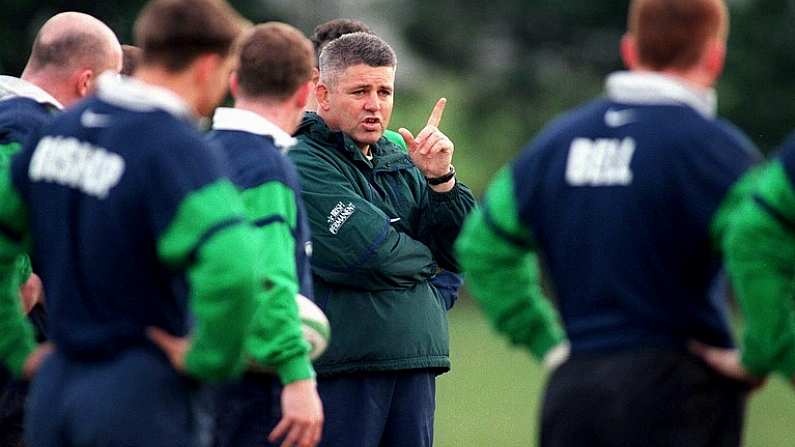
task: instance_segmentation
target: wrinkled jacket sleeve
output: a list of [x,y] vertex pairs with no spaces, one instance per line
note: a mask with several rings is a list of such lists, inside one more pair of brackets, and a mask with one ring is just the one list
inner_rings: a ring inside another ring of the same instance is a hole
[[25,360],[35,347],[35,342],[32,328],[23,314],[19,296],[20,277],[17,273],[19,255],[23,253],[26,237],[26,217],[23,204],[11,181],[9,163],[0,168],[0,238],[0,335],[0,360],[16,377],[21,374]]
[[422,201],[423,206],[419,222],[418,240],[424,242],[431,250],[436,260],[443,269],[455,272],[461,271],[454,255],[453,245],[460,232],[462,226],[465,219],[475,206],[475,200],[469,188],[457,180],[452,190],[444,193],[435,192],[429,186],[425,186],[425,196]]
[[350,182],[332,162],[315,153],[301,149],[294,149],[288,153],[296,165],[301,179],[304,200],[311,229],[313,242],[312,271],[325,281],[354,288],[373,290],[385,290],[411,287],[418,282],[430,278],[437,268],[431,250],[424,244],[393,228],[387,215],[356,192]]
[[314,372],[308,355],[310,347],[303,337],[295,298],[298,291],[298,282],[294,252],[296,242],[293,230],[296,225],[296,202],[298,198],[288,186],[274,179],[241,192],[248,217],[253,223],[260,241],[256,264],[264,270],[265,285],[261,288],[251,332],[247,340],[246,351],[258,365],[274,368],[282,383],[286,384],[314,377]]
[[457,253],[463,267],[470,290],[496,329],[508,337],[512,343],[524,346],[540,361],[556,346],[564,341],[564,334],[556,312],[542,290],[540,270],[533,239],[528,229],[523,226],[519,219],[513,191],[513,182],[510,169],[506,168],[499,172],[489,189],[481,207],[473,212],[467,220],[456,244]]
[[742,202],[737,212],[733,213],[723,241],[726,266],[731,278],[744,318],[744,329],[742,339],[742,363],[751,373],[761,376],[773,371],[778,371],[791,378],[795,373],[795,261],[795,193],[791,179],[781,162],[775,161],[760,174],[755,193]]

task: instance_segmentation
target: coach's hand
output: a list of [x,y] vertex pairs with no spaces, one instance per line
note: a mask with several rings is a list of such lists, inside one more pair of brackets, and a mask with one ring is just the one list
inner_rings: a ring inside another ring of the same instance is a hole
[[186,337],[176,337],[161,329],[156,327],[149,327],[147,330],[148,337],[164,352],[174,368],[178,371],[183,372],[185,368],[185,358],[190,346],[190,340]]
[[[441,98],[437,102],[425,126],[415,138],[411,132],[404,128],[400,128],[399,132],[407,144],[408,150],[413,162],[426,178],[435,178],[444,176],[450,172],[454,146],[453,142],[438,128],[442,118],[446,104],[446,98]],[[431,188],[439,192],[449,191],[455,184],[455,177],[449,181],[439,185],[432,185]]]
[[729,378],[740,381],[747,382],[755,388],[759,387],[765,383],[765,379],[757,377],[749,373],[742,365],[740,359],[740,352],[736,349],[728,349],[711,346],[695,341],[691,341],[689,345],[691,351],[698,356],[708,365],[721,374]]
[[20,297],[22,301],[24,314],[29,314],[35,305],[39,303],[43,303],[43,297],[44,295],[42,282],[38,275],[31,273],[31,274],[25,283],[20,286]]
[[286,385],[282,392],[282,418],[269,436],[269,441],[275,443],[279,439],[284,438],[281,447],[315,447],[321,438],[324,417],[321,401],[316,389],[316,383],[314,379],[295,381]]
[[31,380],[43,362],[49,354],[51,354],[54,349],[54,345],[48,341],[39,345],[26,359],[23,368],[23,377],[28,380]]

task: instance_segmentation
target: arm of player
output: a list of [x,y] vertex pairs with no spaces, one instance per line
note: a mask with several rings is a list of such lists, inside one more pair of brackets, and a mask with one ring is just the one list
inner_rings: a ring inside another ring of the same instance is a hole
[[795,373],[795,310],[792,299],[795,288],[795,194],[791,180],[780,162],[773,162],[759,177],[755,194],[743,202],[735,214],[723,240],[726,266],[744,317],[745,326],[742,338],[742,364],[752,375],[761,376],[776,370],[791,378]]
[[456,244],[458,258],[464,269],[469,289],[497,330],[505,335],[514,343],[527,347],[536,359],[552,362],[559,351],[565,351],[565,338],[555,310],[542,291],[540,279],[540,272],[530,233],[519,220],[514,198],[512,174],[508,167],[499,172],[488,191],[482,207],[474,211],[467,220]]
[[260,242],[256,263],[266,281],[258,296],[258,301],[251,332],[246,344],[247,354],[259,365],[275,368],[283,384],[314,378],[314,372],[308,355],[310,348],[303,337],[295,298],[299,288],[295,260],[295,239],[293,230],[297,224],[297,207],[295,193],[286,184],[273,180],[241,192],[249,220],[253,222]]
[[9,167],[7,163],[0,170],[0,208],[0,335],[0,360],[16,376],[22,376],[26,361],[33,353],[36,345],[32,328],[23,314],[19,293],[18,256],[24,252],[26,233],[25,227],[27,219],[22,201],[12,184]]
[[248,332],[255,307],[254,296],[261,282],[254,265],[258,242],[250,225],[246,222],[241,201],[233,185],[227,180],[219,179],[190,192],[179,203],[173,217],[158,239],[157,248],[159,256],[166,265],[185,269],[190,291],[190,309],[196,319],[182,365],[177,361],[175,367],[183,366],[188,373],[205,380],[223,379],[240,372],[244,364],[242,354],[244,339]]
[[351,287],[378,290],[410,287],[419,282],[429,278],[436,272],[436,263],[430,250],[426,245],[395,229],[392,225],[388,216],[352,189],[348,180],[329,162],[316,155],[303,151],[292,151],[287,154],[294,160],[300,174],[304,201],[312,233],[313,245],[312,269],[314,273],[326,281]]

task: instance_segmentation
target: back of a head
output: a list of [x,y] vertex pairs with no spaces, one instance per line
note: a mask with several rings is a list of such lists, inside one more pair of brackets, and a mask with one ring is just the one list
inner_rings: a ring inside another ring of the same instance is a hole
[[329,85],[334,85],[338,77],[348,68],[357,65],[362,64],[372,67],[397,67],[397,58],[395,52],[385,41],[373,34],[360,32],[344,35],[330,42],[322,51],[320,57],[320,72],[321,81]]
[[323,23],[317,26],[310,37],[314,48],[315,56],[315,64],[319,67],[319,57],[322,50],[327,44],[343,35],[357,32],[372,33],[369,27],[362,22],[354,19],[339,18]]
[[255,27],[246,34],[239,47],[239,63],[237,71],[238,84],[243,95],[250,98],[267,98],[282,100],[292,95],[303,84],[311,80],[313,65],[313,51],[311,43],[299,30],[287,24],[275,22],[269,22]]
[[141,52],[140,48],[130,45],[122,45],[123,57],[123,62],[122,67],[121,74],[127,76],[131,76],[135,71],[139,63],[141,56]]
[[134,28],[135,45],[142,49],[140,65],[159,66],[171,72],[178,72],[188,67],[198,56],[209,53],[224,56],[228,55],[236,39],[245,26],[246,21],[223,0],[152,0],[146,5],[137,18]]
[[716,38],[725,38],[728,31],[728,14],[723,0],[633,0],[630,5],[628,23],[629,32],[636,40],[639,60],[641,64],[653,70],[672,69],[687,69],[692,67],[700,58],[709,40]]
[[64,12],[56,15],[49,19],[42,27],[36,37],[28,64],[25,71],[29,74],[47,71],[60,72],[66,75],[77,70],[90,69],[98,74],[107,69],[119,69],[118,65],[121,49],[117,38],[112,30],[99,20],[89,15],[75,12]]

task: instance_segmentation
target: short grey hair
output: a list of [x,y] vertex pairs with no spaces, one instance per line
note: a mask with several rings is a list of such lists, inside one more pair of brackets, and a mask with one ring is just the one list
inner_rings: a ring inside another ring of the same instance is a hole
[[335,85],[340,75],[349,67],[362,64],[372,67],[397,67],[397,58],[395,52],[385,41],[373,34],[362,32],[356,32],[343,35],[327,44],[321,51],[319,64],[321,81],[330,85]]

